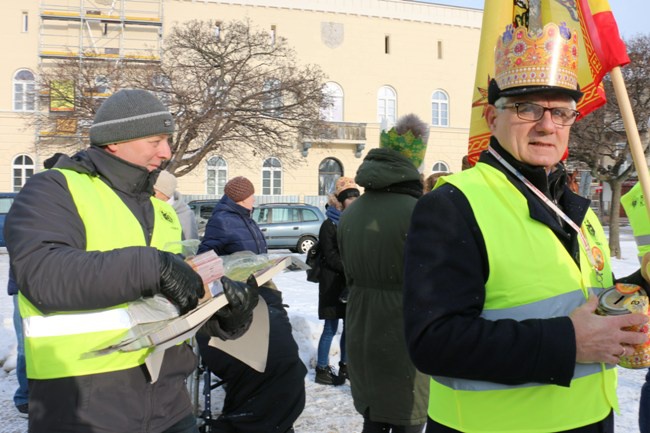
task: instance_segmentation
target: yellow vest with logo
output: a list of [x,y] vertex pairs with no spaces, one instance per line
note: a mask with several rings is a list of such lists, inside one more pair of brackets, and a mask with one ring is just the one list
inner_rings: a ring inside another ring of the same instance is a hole
[[650,220],[647,212],[642,189],[639,182],[634,187],[621,197],[621,202],[628,217],[635,239],[637,245],[639,262],[646,253],[650,251]]
[[[484,238],[490,271],[486,287],[484,308],[481,315],[486,320],[513,319],[520,321],[528,319],[568,316],[571,311],[585,302],[590,288],[597,293],[612,284],[608,245],[602,228],[595,214],[589,210],[581,228],[592,248],[597,247],[603,255],[602,283],[593,270],[585,252],[581,247],[579,267],[549,227],[530,218],[527,200],[498,170],[480,162],[474,168],[459,174],[441,178],[437,186],[448,182],[460,189],[468,199]],[[567,430],[597,422],[606,417],[613,408],[617,408],[615,366],[602,364],[576,364],[570,387],[533,383],[512,386],[490,382],[441,377],[432,377],[430,384],[429,416],[439,423],[463,432],[502,433],[544,433]]]
[[[131,368],[143,364],[151,349],[147,349],[131,352],[116,352],[101,356],[87,356],[89,352],[117,343],[126,336],[131,325],[127,310],[127,303],[99,310],[66,312],[43,314],[23,295],[19,293],[19,308],[24,323],[27,376],[33,379],[49,379],[109,372]],[[134,246],[147,246],[141,224],[115,192],[99,178],[67,170],[59,170],[66,178],[69,190],[85,227],[86,239],[86,251],[105,251]],[[151,245],[159,249],[176,253],[180,253],[181,228],[177,215],[170,205],[152,197],[151,201],[155,214]],[[52,287],[52,290],[66,290],[62,287]]]

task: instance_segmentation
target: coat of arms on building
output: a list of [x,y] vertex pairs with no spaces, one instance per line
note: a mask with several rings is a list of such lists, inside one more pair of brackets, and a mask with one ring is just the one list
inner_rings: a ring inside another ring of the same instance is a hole
[[321,22],[321,39],[324,44],[330,48],[335,48],[341,45],[344,39],[344,26],[342,23],[326,22]]

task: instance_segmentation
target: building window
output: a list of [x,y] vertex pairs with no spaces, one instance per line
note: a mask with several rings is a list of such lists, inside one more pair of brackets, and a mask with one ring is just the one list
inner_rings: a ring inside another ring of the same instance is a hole
[[340,162],[332,158],[326,158],[319,164],[319,195],[327,195],[335,192],[335,183],[337,179],[343,175],[343,168]]
[[212,157],[207,160],[207,194],[221,196],[224,192],[224,188],[228,178],[227,163],[222,157]]
[[22,27],[22,32],[24,33],[28,32],[29,22],[29,15],[27,11],[23,11],[22,14],[22,23],[21,21]]
[[280,80],[275,79],[265,80],[263,90],[264,94],[263,97],[264,99],[262,103],[265,115],[272,117],[280,117],[282,104],[281,84]]
[[440,127],[443,126],[449,126],[448,112],[448,108],[449,104],[447,95],[444,91],[438,90],[433,93],[431,100],[432,114],[432,125]]
[[21,69],[14,75],[13,84],[13,105],[14,111],[35,111],[35,79],[34,74],[30,71],[25,69]]
[[220,35],[221,37],[222,22],[220,21],[216,21],[215,24],[214,33],[216,41],[220,41],[221,40]]
[[384,48],[385,54],[390,54],[390,36],[388,35],[386,35],[384,39]]
[[387,130],[395,124],[396,118],[396,93],[390,86],[384,86],[379,89],[377,99],[377,112],[378,110],[377,121],[380,123],[383,130]]
[[27,181],[34,173],[35,168],[33,159],[26,155],[18,155],[13,161],[12,167],[13,177],[13,192],[19,192],[24,185]]
[[277,26],[275,25],[271,25],[270,34],[270,45],[274,47],[276,43],[277,33]]
[[443,172],[450,172],[448,164],[442,161],[438,161],[436,162],[435,162],[432,168],[432,172],[434,173]]
[[333,122],[339,122],[343,121],[343,90],[336,82],[328,82],[324,84],[323,90],[328,106],[321,111],[321,116],[323,120]]
[[265,160],[263,164],[262,175],[262,195],[280,195],[282,192],[282,166],[280,161],[276,157],[272,157]]
[[437,41],[437,58],[439,59],[443,59],[443,42],[441,41]]

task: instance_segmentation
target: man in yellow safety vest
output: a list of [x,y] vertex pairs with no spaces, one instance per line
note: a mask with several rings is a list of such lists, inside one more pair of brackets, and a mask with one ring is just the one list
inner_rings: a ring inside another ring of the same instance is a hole
[[643,313],[608,317],[596,315],[597,293],[614,284],[606,236],[588,201],[572,192],[567,185],[567,175],[561,160],[568,146],[570,128],[577,118],[576,103],[582,95],[577,84],[577,36],[571,29],[551,23],[546,25],[541,33],[529,33],[525,27],[508,28],[496,44],[496,77],[490,81],[485,118],[491,131],[490,145],[473,168],[439,179],[435,190],[422,198],[414,210],[405,250],[404,317],[409,352],[417,369],[431,376],[427,433],[460,431],[465,432],[535,433],[568,431],[586,433],[613,432],[613,409],[617,409],[615,365],[631,345],[645,342],[645,334],[623,330],[626,326],[643,324],[648,320]]
[[[24,324],[25,352],[29,382],[29,431],[33,433],[51,432],[115,432],[198,433],[185,381],[197,364],[192,348],[185,343],[166,349],[157,380],[152,380],[145,365],[151,348],[92,357],[87,354],[125,336],[130,326],[128,302],[159,294],[165,296],[184,313],[194,308],[204,293],[201,277],[175,253],[180,252],[181,228],[172,206],[153,197],[153,187],[163,162],[171,157],[169,137],[174,131],[174,119],[166,107],[152,94],[143,90],[127,89],[114,93],[99,107],[90,130],[91,147],[70,157],[60,156],[52,169],[33,175],[15,199],[4,226],[12,267],[19,286],[19,308]],[[205,327],[207,332],[225,339],[239,337],[248,327],[258,298],[255,288],[223,278],[222,283],[230,304],[215,314]]]

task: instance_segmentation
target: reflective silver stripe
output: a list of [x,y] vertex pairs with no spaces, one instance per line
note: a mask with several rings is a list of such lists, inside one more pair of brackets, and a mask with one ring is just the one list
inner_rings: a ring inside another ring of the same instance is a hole
[[[585,296],[582,290],[573,291],[536,302],[516,307],[502,309],[484,310],[481,316],[488,320],[513,319],[519,321],[529,319],[541,319],[566,316],[576,308],[585,303]],[[517,385],[508,385],[485,381],[470,380],[436,376],[431,378],[441,384],[455,390],[478,391],[487,391],[540,386],[545,386],[545,384],[531,382]],[[580,378],[601,372],[601,364],[576,364],[573,378]],[[592,286],[591,290],[597,295],[604,289]],[[606,367],[613,368],[613,364]]]
[[[509,385],[485,381],[470,380],[436,376],[432,376],[432,379],[441,384],[455,390],[468,391],[490,391],[541,386],[546,386],[550,384],[544,384],[532,382],[516,385]],[[579,378],[599,373],[601,372],[601,364],[576,364],[573,375],[573,379]],[[610,369],[616,367],[607,363],[605,368]]]
[[[521,306],[502,309],[484,310],[480,316],[489,320],[514,319],[519,321],[532,318],[542,319],[556,317],[566,316],[577,307],[583,304],[587,300],[581,289],[566,293],[539,301]],[[603,289],[596,287],[590,288],[597,296]]]
[[649,246],[650,244],[650,235],[641,235],[639,236],[635,236],[635,240],[638,247]]
[[132,325],[130,317],[126,309],[121,308],[99,312],[75,314],[59,314],[47,316],[33,316],[24,318],[23,322],[25,337],[30,338],[46,337],[81,334],[131,328]]

